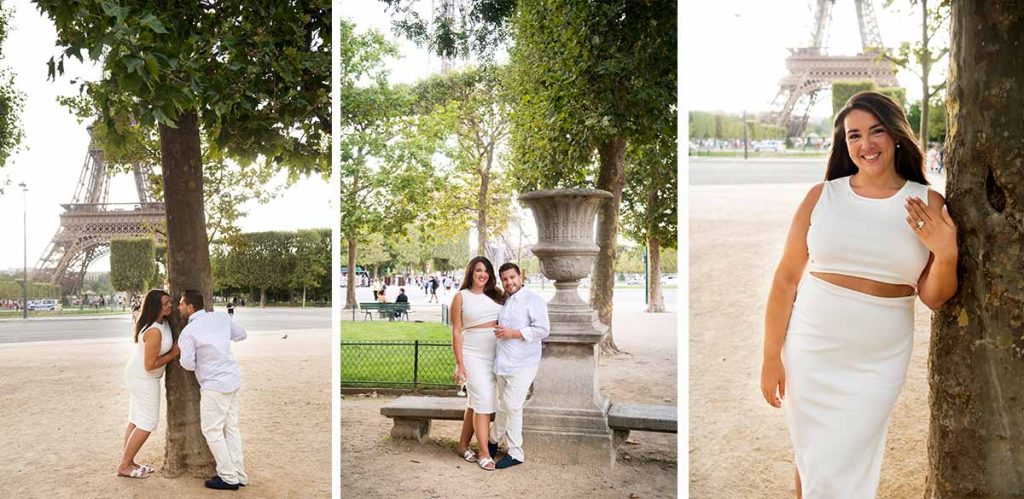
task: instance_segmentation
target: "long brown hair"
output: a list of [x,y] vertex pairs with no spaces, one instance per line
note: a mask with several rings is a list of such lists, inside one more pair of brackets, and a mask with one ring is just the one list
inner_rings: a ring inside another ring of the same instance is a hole
[[875,116],[893,139],[895,146],[895,172],[904,179],[926,185],[930,185],[924,173],[924,156],[904,112],[902,106],[889,96],[873,91],[863,91],[852,96],[836,116],[834,122],[834,132],[827,165],[825,180],[832,180],[852,175],[859,171],[850,156],[846,141],[845,117],[853,110],[857,109],[868,112]]
[[170,295],[162,290],[155,289],[150,291],[145,295],[138,320],[135,325],[135,330],[133,342],[137,343],[139,335],[143,329],[155,323],[162,309],[162,298]]
[[459,290],[471,289],[473,281],[473,273],[476,263],[483,263],[488,274],[488,279],[484,286],[484,294],[491,298],[495,302],[503,305],[506,298],[503,292],[496,287],[497,281],[493,266],[487,257],[477,256],[470,260],[467,266],[464,277]]

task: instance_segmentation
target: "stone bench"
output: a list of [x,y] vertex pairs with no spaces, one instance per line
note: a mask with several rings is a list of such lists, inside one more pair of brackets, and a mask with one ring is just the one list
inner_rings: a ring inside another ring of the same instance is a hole
[[417,396],[403,396],[381,407],[380,412],[383,416],[393,419],[394,424],[391,431],[392,438],[399,439],[411,439],[423,443],[429,438],[431,420],[462,420],[467,404],[464,398]]
[[614,433],[614,442],[616,447],[625,442],[631,431],[641,431],[671,433],[677,433],[678,421],[676,406],[657,405],[613,404],[610,408],[608,415],[608,423]]
[[[467,402],[464,398],[413,396],[403,396],[382,406],[380,412],[383,416],[394,419],[391,436],[396,439],[410,439],[422,443],[429,439],[430,424],[432,420],[449,420],[462,421]],[[673,406],[615,404],[609,409],[608,420],[609,426],[614,432],[616,446],[620,445],[628,438],[630,431],[641,431],[677,433],[677,408]]]

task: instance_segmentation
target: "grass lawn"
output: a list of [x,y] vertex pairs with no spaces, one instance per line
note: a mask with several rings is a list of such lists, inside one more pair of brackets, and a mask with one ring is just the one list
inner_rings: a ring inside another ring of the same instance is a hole
[[[341,353],[341,378],[343,386],[364,387],[412,387],[414,382],[419,386],[454,386],[450,376],[455,366],[452,352],[450,327],[434,323],[424,323],[369,321],[343,322],[341,333],[342,340]],[[413,341],[419,341],[418,358],[416,363],[417,349]],[[371,345],[354,343],[382,343]]]

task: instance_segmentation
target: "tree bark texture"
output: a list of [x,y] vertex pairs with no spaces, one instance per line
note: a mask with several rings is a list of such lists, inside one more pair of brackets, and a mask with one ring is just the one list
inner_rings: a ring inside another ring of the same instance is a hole
[[348,269],[346,295],[346,302],[345,309],[354,309],[357,307],[356,296],[356,242],[354,234],[348,234],[346,238],[347,242]]
[[[175,306],[170,321],[175,342],[186,323],[178,313],[176,306],[184,289],[195,289],[203,292],[209,310],[212,304],[212,278],[205,222],[200,138],[196,112],[190,111],[180,116],[176,129],[161,125],[159,129],[167,227],[167,268],[170,291]],[[201,430],[199,408],[200,397],[199,386],[193,373],[183,369],[176,358],[166,365],[165,379],[167,406],[167,423],[164,474],[171,477],[186,474],[208,478],[214,474],[214,461]]]
[[660,241],[656,238],[648,238],[648,259],[649,279],[647,284],[648,288],[648,306],[645,312],[654,313],[660,313],[665,312],[665,306],[660,281],[661,277],[660,264]]
[[929,362],[930,418],[928,446],[929,464],[926,498],[1024,497],[1024,250],[1024,44],[1024,1],[960,1],[952,3],[947,155],[949,163],[947,189],[949,210],[958,227],[959,251],[959,293],[933,315]]
[[928,121],[930,112],[929,85],[929,75],[931,67],[931,53],[929,49],[928,30],[928,13],[927,0],[920,0],[922,12],[922,46],[923,50],[922,65],[922,76],[921,80],[923,93],[919,128],[920,134],[919,134],[921,146],[926,154],[928,150]]
[[614,197],[608,202],[603,204],[598,214],[597,231],[597,241],[600,251],[595,263],[591,288],[590,304],[598,313],[600,321],[608,326],[608,333],[600,343],[602,352],[608,354],[615,354],[620,352],[614,342],[612,326],[613,292],[615,281],[615,272],[616,250],[622,194],[625,180],[624,169],[624,158],[628,141],[624,138],[614,138],[603,144],[598,148],[600,160],[600,169],[597,184],[598,189],[609,191]]
[[[476,256],[486,256],[486,245],[488,237],[487,223],[488,197],[489,185],[490,177],[488,172],[481,176],[481,182],[477,200],[477,228],[478,232],[477,251]],[[492,262],[495,266],[499,266],[502,262]]]

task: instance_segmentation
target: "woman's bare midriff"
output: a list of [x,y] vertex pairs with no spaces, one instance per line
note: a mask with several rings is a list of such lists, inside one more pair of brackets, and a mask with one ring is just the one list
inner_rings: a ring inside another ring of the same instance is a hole
[[914,287],[907,285],[885,283],[863,278],[840,274],[811,272],[811,275],[835,285],[862,293],[878,297],[889,298],[912,296],[915,292]]
[[476,329],[493,328],[498,325],[498,321],[491,321],[489,322],[483,323],[471,326],[465,327],[464,326],[464,330]]

